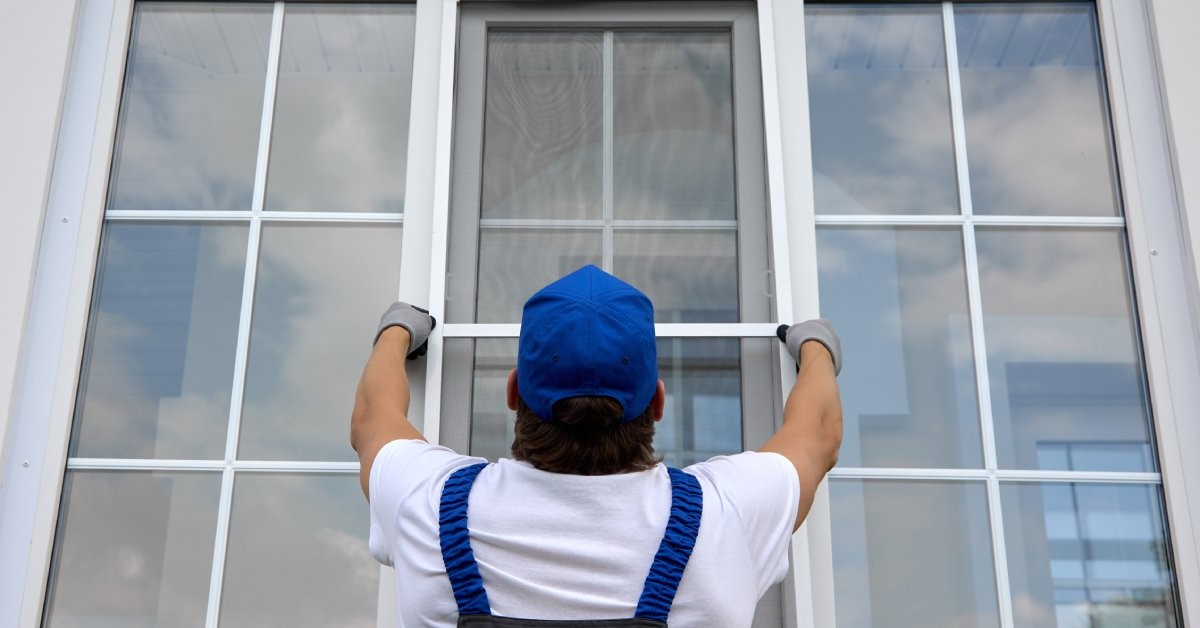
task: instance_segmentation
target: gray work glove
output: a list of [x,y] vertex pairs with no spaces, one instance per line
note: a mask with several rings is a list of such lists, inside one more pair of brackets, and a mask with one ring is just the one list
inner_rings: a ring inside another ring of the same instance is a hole
[[410,334],[409,352],[406,358],[413,360],[426,354],[428,337],[432,329],[436,327],[436,320],[424,309],[397,300],[388,308],[381,318],[374,342],[378,341],[380,335],[388,328],[395,326],[400,326],[406,329]]
[[842,366],[842,356],[839,337],[828,320],[822,319],[814,319],[793,325],[782,324],[777,329],[776,335],[785,345],[789,354],[793,357],[799,367],[801,345],[808,340],[816,340],[825,346],[832,356],[835,369],[835,375],[839,374]]

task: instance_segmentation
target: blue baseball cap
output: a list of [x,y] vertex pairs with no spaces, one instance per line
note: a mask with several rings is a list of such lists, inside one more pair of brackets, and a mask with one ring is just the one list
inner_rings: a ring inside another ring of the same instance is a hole
[[623,407],[622,423],[638,418],[648,408],[657,388],[658,377],[653,305],[645,295],[632,286],[592,265],[587,265],[546,286],[532,296],[524,305],[518,352],[517,381],[520,398],[542,421],[553,422],[553,405],[564,398],[583,396],[603,396],[613,398]]

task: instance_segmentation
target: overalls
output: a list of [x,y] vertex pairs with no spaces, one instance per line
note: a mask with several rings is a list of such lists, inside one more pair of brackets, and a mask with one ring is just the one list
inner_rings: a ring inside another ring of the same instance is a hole
[[467,506],[470,490],[479,473],[488,463],[479,463],[456,470],[446,481],[441,497],[439,517],[441,551],[458,607],[459,617],[457,626],[474,628],[561,627],[577,628],[615,626],[637,626],[649,628],[664,628],[681,578],[692,551],[699,528],[703,502],[702,489],[695,477],[678,469],[668,468],[672,492],[671,509],[665,532],[648,574],[633,618],[606,620],[543,620],[511,618],[492,615],[487,595],[470,545],[467,521]]

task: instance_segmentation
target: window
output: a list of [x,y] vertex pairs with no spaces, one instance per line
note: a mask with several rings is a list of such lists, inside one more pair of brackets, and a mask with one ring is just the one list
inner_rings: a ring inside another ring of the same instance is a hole
[[[440,442],[490,459],[508,455],[515,416],[506,409],[504,387],[508,371],[515,366],[521,305],[539,287],[587,263],[600,266],[643,290],[655,304],[660,375],[667,389],[666,415],[656,431],[656,449],[677,466],[757,446],[774,430],[779,400],[771,293],[767,273],[769,253],[756,25],[751,6],[711,6],[702,11],[646,5],[633,10],[464,7],[460,37],[453,189],[450,220]],[[781,622],[779,590],[760,605],[759,620],[766,626]]]
[[1178,610],[1166,550],[1166,532],[1115,168],[1094,9],[1089,3],[808,6],[806,20],[822,313],[838,322],[849,356],[841,377],[847,436],[830,486],[838,626],[1040,626],[1123,623],[1175,627]]
[[[470,11],[462,19],[458,120],[482,120],[482,127],[460,122],[457,132],[455,184],[451,220],[446,322],[447,347],[442,442],[485,456],[505,455],[511,440],[512,417],[504,410],[503,382],[514,363],[522,302],[542,285],[586,263],[596,264],[644,290],[656,305],[656,324],[677,324],[682,332],[660,339],[660,375],[668,384],[668,413],[658,437],[670,463],[684,465],[720,452],[741,451],[743,423],[771,430],[775,414],[772,401],[746,401],[747,373],[745,363],[756,362],[769,374],[770,343],[756,339],[738,340],[740,322],[768,322],[771,303],[766,284],[767,241],[760,130],[754,22],[711,10],[701,16],[667,12],[670,22],[633,14],[620,23],[605,23],[605,15],[539,10],[521,13]],[[569,19],[568,27],[538,25],[538,21]],[[679,26],[686,17],[703,19],[698,26]],[[705,337],[718,328],[724,338]]]
[[366,509],[345,431],[350,399],[370,347],[366,331],[398,285],[414,11],[410,5],[137,4],[107,210],[45,614],[46,625],[222,625],[374,623],[379,574],[366,550]]
[[218,626],[389,622],[391,577],[366,554],[367,514],[345,432],[350,399],[380,307],[400,292],[443,309],[425,366],[413,371],[413,418],[442,443],[487,456],[505,455],[512,437],[501,385],[514,360],[520,302],[537,286],[583,263],[597,263],[645,289],[658,305],[661,370],[671,397],[656,443],[673,465],[760,444],[774,429],[789,371],[772,336],[782,311],[834,318],[845,343],[846,446],[793,552],[794,575],[760,605],[756,625],[921,626],[1183,625],[1182,601],[1197,567],[1188,514],[1194,484],[1195,327],[1179,259],[1185,252],[1168,142],[1187,144],[1162,117],[1160,52],[1144,2],[1044,3],[445,3],[117,2],[80,4],[60,132],[0,486],[0,624]]

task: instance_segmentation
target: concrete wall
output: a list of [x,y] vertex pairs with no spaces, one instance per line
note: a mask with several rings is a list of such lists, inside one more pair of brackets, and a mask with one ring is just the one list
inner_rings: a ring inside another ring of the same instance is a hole
[[0,215],[4,218],[0,232],[0,400],[0,459],[5,451],[11,429],[10,419],[36,263],[38,247],[44,216],[78,2],[74,0],[37,0],[5,3],[0,24],[0,79],[4,96],[0,101]]

